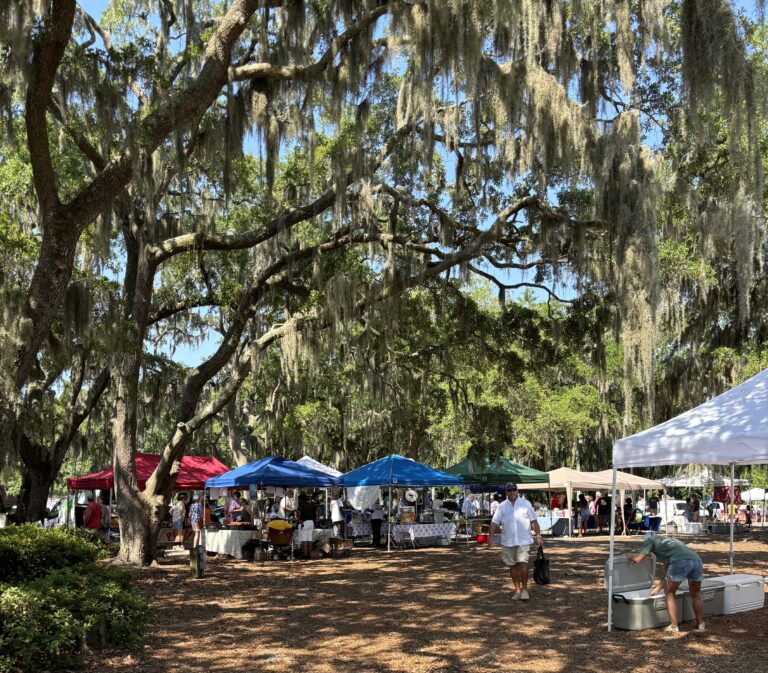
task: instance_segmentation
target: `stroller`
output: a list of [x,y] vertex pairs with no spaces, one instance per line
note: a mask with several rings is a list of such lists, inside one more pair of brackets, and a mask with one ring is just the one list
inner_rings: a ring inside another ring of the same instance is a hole
[[273,560],[277,558],[288,559],[293,560],[293,540],[294,528],[279,530],[268,527],[267,538],[267,557]]

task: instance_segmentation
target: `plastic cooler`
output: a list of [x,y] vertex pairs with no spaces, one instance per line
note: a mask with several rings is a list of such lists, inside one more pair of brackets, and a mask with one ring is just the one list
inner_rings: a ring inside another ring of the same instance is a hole
[[761,576],[748,574],[734,574],[714,577],[710,579],[724,584],[723,614],[731,614],[764,608],[765,599],[764,581]]
[[[702,582],[701,590],[704,612],[704,617],[716,616],[724,614],[724,602],[726,585],[721,581],[720,577],[714,578],[705,578]],[[693,609],[693,603],[688,591],[688,584],[686,580],[680,586],[679,590],[684,591],[685,595],[683,603],[683,610],[681,621],[686,621],[695,620],[695,613]]]
[[[651,554],[639,564],[634,563],[624,556],[614,558],[613,579],[613,624],[616,628],[628,630],[641,630],[665,626],[671,622],[663,592],[653,596],[649,594],[655,578],[656,562],[655,555]],[[684,616],[683,604],[688,592],[679,588],[676,594],[677,610],[680,619]],[[605,565],[605,588],[608,589],[609,561]]]

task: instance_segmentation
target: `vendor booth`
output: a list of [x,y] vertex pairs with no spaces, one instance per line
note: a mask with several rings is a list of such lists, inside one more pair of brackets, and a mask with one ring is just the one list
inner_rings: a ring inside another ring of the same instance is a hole
[[[174,491],[188,491],[203,490],[207,479],[226,473],[231,469],[212,456],[198,456],[184,455],[181,460],[180,469],[174,485]],[[77,490],[112,489],[114,485],[113,467],[86,476],[67,479],[67,486],[69,490]],[[144,489],[147,481],[160,463],[160,454],[137,454],[134,461],[138,483],[140,491]]]
[[[179,473],[173,487],[174,491],[202,491],[205,487],[205,480],[226,473],[231,469],[213,456],[200,456],[184,455],[181,460]],[[67,479],[67,486],[70,491],[89,490],[110,490],[114,488],[114,479],[113,468],[110,467],[89,475]],[[134,463],[139,489],[144,490],[147,481],[160,463],[160,454],[140,454],[135,455]],[[160,528],[157,544],[161,547],[166,547],[177,543],[178,533],[170,528]],[[185,548],[192,548],[192,531],[185,528],[183,543]]]
[[[206,481],[205,485],[206,489],[221,489],[248,488],[253,485],[258,487],[301,488],[327,488],[341,486],[341,480],[337,477],[290,460],[275,455],[257,460]],[[204,531],[203,542],[207,551],[232,555],[236,558],[242,558],[242,546],[252,539],[262,540],[262,529],[254,524],[253,530],[243,530],[237,527],[211,531]],[[327,539],[327,534],[320,530],[312,530],[312,542]]]
[[[565,490],[567,495],[567,507],[569,513],[572,506],[572,498],[573,490],[600,490],[607,491],[611,488],[613,475],[611,470],[596,472],[585,472],[563,467],[548,472],[550,488],[554,490]],[[628,473],[617,473],[616,488],[620,490],[620,496],[622,500],[624,491],[655,489],[664,490],[664,484],[659,481],[652,480]],[[524,483],[517,486],[521,490],[534,490],[542,487],[537,485]],[[572,534],[573,523],[571,517],[567,516],[568,520],[569,534]]]
[[[436,470],[413,460],[396,454],[386,457],[363,466],[345,474],[341,477],[344,487],[373,486],[388,487],[391,501],[391,487],[457,486],[464,483],[463,478]],[[398,525],[388,522],[387,548],[391,550],[391,542],[398,544],[408,540],[415,546],[416,538],[430,538],[450,540],[455,532],[455,525],[447,523],[441,524],[427,524],[411,523]]]
[[[612,493],[616,492],[617,468],[691,464],[726,465],[730,467],[731,486],[733,486],[736,465],[768,464],[768,370],[765,370],[745,382],[695,408],[654,427],[617,441],[613,450],[613,478]],[[608,594],[608,631],[613,628],[614,526],[612,522],[607,584]],[[731,521],[729,559],[729,573],[733,575],[734,560],[733,547],[733,521]]]

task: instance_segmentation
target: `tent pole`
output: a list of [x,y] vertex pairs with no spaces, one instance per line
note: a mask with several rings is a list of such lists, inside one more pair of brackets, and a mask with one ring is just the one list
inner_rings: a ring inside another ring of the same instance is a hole
[[553,518],[551,508],[552,497],[551,494],[551,477],[548,471],[547,473],[548,478],[547,485],[547,498],[548,496],[546,512],[547,511],[549,512],[550,536],[554,535],[552,529],[553,527]]
[[573,523],[571,515],[572,505],[572,494],[573,490],[571,481],[566,484],[567,490],[567,514],[568,518],[569,538],[573,538]]
[[389,492],[388,501],[387,524],[387,551],[390,552],[391,550],[391,524],[392,502],[392,489],[390,483],[388,494]]
[[[612,512],[610,523],[609,563],[608,586],[608,632],[612,632],[612,609],[613,587],[614,554],[615,532],[615,513]],[[614,507],[616,491],[617,473],[617,469],[614,464],[612,475],[611,500],[611,508]]]
[[735,518],[734,489],[734,479],[735,467],[733,463],[730,466],[730,519],[731,517],[730,526],[729,564],[729,574],[733,575],[734,569],[734,553],[733,549],[734,543],[734,522]]

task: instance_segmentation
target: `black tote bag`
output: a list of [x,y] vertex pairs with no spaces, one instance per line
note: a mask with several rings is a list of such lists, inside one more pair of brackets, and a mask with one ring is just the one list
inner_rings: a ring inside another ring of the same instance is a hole
[[550,583],[550,577],[549,560],[545,558],[542,546],[539,545],[535,561],[534,562],[534,570],[533,577],[536,584],[542,585],[546,585]]

